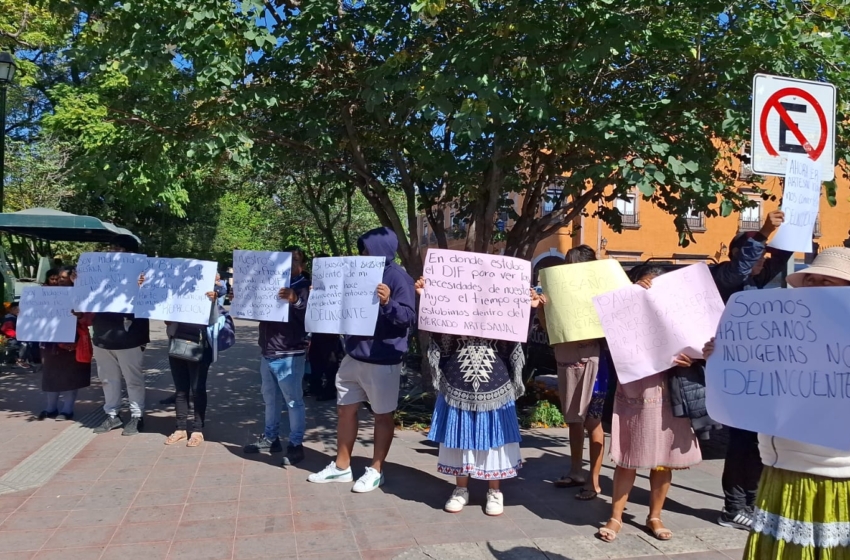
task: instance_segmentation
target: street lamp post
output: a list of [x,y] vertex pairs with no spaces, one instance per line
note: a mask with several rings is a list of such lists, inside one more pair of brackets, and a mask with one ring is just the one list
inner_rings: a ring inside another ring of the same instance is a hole
[[13,57],[7,52],[0,52],[0,214],[3,210],[5,173],[4,165],[5,155],[6,104],[6,92],[7,86],[12,82],[17,67]]

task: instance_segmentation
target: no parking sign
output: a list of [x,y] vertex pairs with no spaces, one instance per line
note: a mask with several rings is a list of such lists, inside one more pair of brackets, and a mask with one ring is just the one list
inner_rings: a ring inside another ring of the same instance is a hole
[[829,83],[800,80],[757,73],[753,82],[752,115],[752,167],[754,174],[784,176],[789,155],[798,154],[806,156],[820,165],[822,182],[834,179],[836,87]]

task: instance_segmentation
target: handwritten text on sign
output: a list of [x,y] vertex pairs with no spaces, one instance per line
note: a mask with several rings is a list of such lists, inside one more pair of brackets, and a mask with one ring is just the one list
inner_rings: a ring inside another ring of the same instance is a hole
[[308,303],[305,325],[308,332],[368,336],[374,336],[379,310],[378,306],[377,287],[383,280],[383,274],[386,263],[386,257],[331,257],[315,259],[313,263],[313,286]]
[[803,155],[789,155],[788,160],[782,198],[782,210],[785,215],[785,221],[780,226],[770,243],[771,246],[785,251],[811,253],[813,233],[819,210],[821,187],[821,166]]
[[138,278],[147,269],[148,257],[141,254],[114,252],[93,252],[81,254],[77,264],[77,277],[73,289],[76,311],[87,312],[100,312],[133,313],[133,302],[139,291]]
[[769,435],[850,451],[850,430],[846,429],[850,419],[850,333],[846,319],[850,313],[850,288],[806,288],[793,290],[754,290],[737,293],[730,298],[717,331],[715,349],[707,364],[706,381],[708,413],[713,419],[724,424]]
[[72,314],[73,300],[73,287],[52,287],[28,286],[23,289],[20,304],[20,310],[16,326],[17,340],[24,342],[40,342],[71,343],[75,342],[77,318]]
[[420,303],[419,316],[419,328],[427,331],[448,334],[463,335],[518,342],[527,342],[530,308],[531,263],[517,258],[439,249],[429,249],[424,267],[425,289]]
[[234,298],[230,312],[235,317],[252,320],[288,322],[289,302],[278,298],[279,289],[290,286],[291,268],[291,253],[283,252],[235,250],[233,254],[233,286]]
[[604,336],[601,324],[593,302],[593,297],[631,284],[620,264],[616,260],[607,259],[598,261],[563,265],[545,269],[540,272],[541,284],[548,302],[545,309],[548,336],[551,344],[600,338]]
[[623,383],[629,383],[669,369],[673,366],[673,358],[682,352],[692,358],[701,358],[704,343],[713,336],[724,309],[724,305],[707,266],[702,262],[660,276],[652,280],[652,286],[649,290],[633,285],[595,297],[594,301],[617,371],[618,379]]
[[205,294],[213,290],[217,266],[216,262],[175,258],[150,258],[144,282],[135,301],[134,312],[137,317],[204,325],[208,324],[213,304]]

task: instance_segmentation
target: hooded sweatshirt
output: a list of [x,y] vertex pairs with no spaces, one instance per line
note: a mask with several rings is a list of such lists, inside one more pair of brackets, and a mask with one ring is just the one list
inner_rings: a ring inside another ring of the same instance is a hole
[[109,350],[121,350],[137,348],[148,344],[150,340],[148,319],[136,318],[131,314],[109,313],[95,313],[91,315],[92,337],[92,342],[94,346]]
[[305,354],[307,349],[307,335],[305,329],[305,317],[311,282],[308,274],[302,273],[291,279],[290,288],[297,294],[298,300],[289,306],[289,322],[271,322],[265,321],[259,323],[259,338],[258,342],[263,357],[272,359]]
[[351,358],[368,363],[387,365],[393,365],[401,363],[403,355],[408,349],[408,330],[416,322],[414,280],[394,261],[398,245],[398,239],[395,233],[387,228],[378,228],[367,232],[358,239],[358,249],[372,257],[384,256],[386,260],[382,282],[391,289],[390,299],[386,305],[380,305],[375,331],[373,337],[357,336],[345,336],[345,351]]
[[724,303],[735,293],[754,288],[760,289],[767,285],[780,273],[784,270],[793,253],[779,250],[775,251],[771,258],[765,261],[762,271],[756,275],[752,276],[752,270],[765,254],[767,250],[767,240],[760,232],[742,239],[737,243],[739,247],[737,252],[730,260],[716,265],[711,268],[713,278]]

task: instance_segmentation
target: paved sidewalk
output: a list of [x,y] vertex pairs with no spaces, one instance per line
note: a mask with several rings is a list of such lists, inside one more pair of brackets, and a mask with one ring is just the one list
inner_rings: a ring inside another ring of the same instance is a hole
[[[308,399],[308,459],[296,468],[280,468],[281,455],[243,455],[240,448],[262,429],[262,400],[259,392],[256,325],[239,322],[237,344],[210,370],[207,441],[200,449],[163,445],[164,437],[173,430],[173,410],[155,404],[170,393],[170,374],[162,367],[165,351],[163,328],[158,324],[145,363],[156,371],[149,378],[147,432],[135,437],[122,437],[119,431],[91,438],[81,425],[31,421],[31,415],[41,410],[40,378],[32,374],[0,375],[0,559],[253,559],[257,558],[399,560],[458,559],[513,559],[680,558],[721,560],[740,557],[746,534],[717,527],[714,521],[721,504],[720,459],[708,459],[694,469],[675,473],[664,522],[675,532],[674,540],[661,544],[639,528],[647,515],[648,481],[644,473],[632,495],[623,532],[613,545],[597,541],[592,534],[610,514],[608,497],[587,503],[575,501],[572,490],[555,490],[550,483],[567,469],[567,430],[526,431],[523,446],[526,462],[520,477],[505,484],[506,512],[501,518],[487,518],[482,510],[486,484],[472,482],[473,503],[457,516],[440,510],[453,487],[451,480],[434,472],[437,450],[420,432],[398,431],[386,471],[387,481],[383,489],[364,495],[351,494],[349,485],[314,485],[306,482],[307,474],[324,466],[334,455],[335,407]],[[40,469],[52,477],[36,488],[3,493],[3,478],[28,456],[47,459],[27,469]],[[361,473],[371,453],[371,428],[367,413],[356,449],[355,472]],[[73,458],[53,459],[72,433],[84,433],[90,438]],[[99,387],[86,390],[77,416],[98,415]],[[610,495],[613,465],[605,463],[604,495]]]

